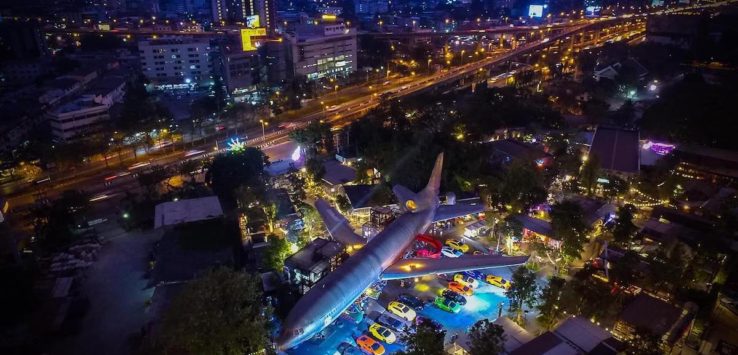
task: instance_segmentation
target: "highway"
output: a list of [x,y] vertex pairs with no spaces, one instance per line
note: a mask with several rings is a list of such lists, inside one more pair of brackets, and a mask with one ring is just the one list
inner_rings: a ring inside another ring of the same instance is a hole
[[[290,123],[287,128],[275,130],[262,136],[260,127],[247,132],[249,146],[265,147],[275,143],[284,142],[291,131],[304,127],[312,121],[324,119],[335,126],[347,125],[354,118],[359,117],[378,105],[381,97],[392,99],[408,96],[441,84],[452,82],[485,68],[506,62],[518,56],[550,46],[556,42],[602,21],[591,20],[584,24],[562,28],[560,32],[540,40],[527,43],[507,52],[490,56],[475,62],[430,74],[394,79],[387,85],[378,84],[353,87],[326,98],[325,109],[315,105],[281,117],[279,122]],[[65,190],[74,189],[83,189],[93,195],[119,192],[128,188],[135,183],[134,174],[125,174],[130,171],[125,162],[114,168],[109,168],[99,163],[96,166],[39,184],[33,184],[21,192],[10,196],[11,207],[15,208],[33,203],[37,197],[53,198]],[[147,157],[148,166],[171,166],[189,159],[204,159],[224,150],[224,146],[215,151],[213,140],[209,139],[205,142],[187,148],[181,147],[175,151]],[[197,154],[186,156],[188,151]],[[111,185],[110,176],[116,182]],[[338,103],[330,105],[333,101]]]

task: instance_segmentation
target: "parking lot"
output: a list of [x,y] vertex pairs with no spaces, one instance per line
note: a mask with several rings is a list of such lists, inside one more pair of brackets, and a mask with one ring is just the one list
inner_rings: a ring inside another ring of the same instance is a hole
[[[415,279],[390,281],[383,289],[377,300],[370,299],[364,302],[364,319],[358,323],[342,316],[324,330],[321,335],[305,342],[297,347],[289,350],[287,354],[342,354],[338,350],[340,344],[344,342],[356,345],[355,339],[363,334],[369,334],[368,328],[373,323],[376,316],[386,311],[389,302],[396,300],[400,294],[406,293],[414,296],[425,302],[425,306],[417,312],[418,316],[430,319],[440,324],[446,332],[446,343],[449,343],[452,337],[457,338],[457,343],[466,344],[466,333],[473,324],[482,319],[495,320],[501,307],[505,312],[508,302],[502,289],[481,281],[472,296],[466,297],[467,302],[458,313],[451,313],[440,309],[433,304],[433,299],[443,291],[448,285],[447,276],[452,279],[453,275],[433,275]],[[481,270],[485,274],[491,273],[509,279],[514,268],[505,267],[485,270]],[[393,344],[381,343],[384,347],[387,355],[404,349],[403,343],[399,340]],[[396,337],[401,338],[403,334],[395,333]]]

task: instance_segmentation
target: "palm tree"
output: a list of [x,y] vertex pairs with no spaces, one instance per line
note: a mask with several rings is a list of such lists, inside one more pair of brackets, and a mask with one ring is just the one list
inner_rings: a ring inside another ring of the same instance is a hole
[[270,233],[273,233],[274,229],[274,225],[276,221],[277,217],[277,208],[276,204],[272,202],[273,203],[266,204],[263,208],[265,214],[267,219],[268,228]]

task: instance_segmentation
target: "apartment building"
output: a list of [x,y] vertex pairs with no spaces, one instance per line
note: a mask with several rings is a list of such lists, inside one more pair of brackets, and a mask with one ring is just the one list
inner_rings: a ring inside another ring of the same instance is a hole
[[178,37],[176,38],[165,38],[142,41],[138,44],[141,67],[144,74],[154,85],[189,86],[210,80],[212,73],[211,48],[209,39],[199,38]]

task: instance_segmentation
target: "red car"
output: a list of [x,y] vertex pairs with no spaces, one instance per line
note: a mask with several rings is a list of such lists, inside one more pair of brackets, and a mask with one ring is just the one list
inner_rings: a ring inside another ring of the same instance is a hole
[[471,287],[467,286],[455,281],[450,281],[447,288],[453,291],[466,296],[470,296],[473,295],[473,290]]

